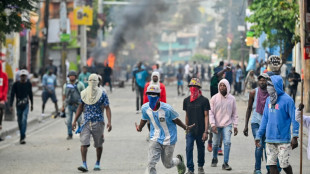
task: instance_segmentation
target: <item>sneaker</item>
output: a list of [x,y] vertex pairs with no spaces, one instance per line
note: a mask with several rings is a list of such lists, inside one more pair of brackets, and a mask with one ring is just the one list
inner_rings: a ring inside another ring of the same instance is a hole
[[218,151],[218,155],[221,156],[223,155],[223,153],[222,149],[219,148]]
[[233,169],[227,164],[229,163],[224,163],[222,166],[223,171],[224,170],[228,170],[228,171]]
[[178,154],[176,157],[180,160],[180,162],[177,166],[178,172],[178,174],[184,174],[186,170],[186,167],[184,163],[184,160],[182,155]]
[[65,139],[70,140],[72,139],[72,135],[67,135],[69,136]]
[[138,110],[137,109],[136,114],[140,114],[140,111]]
[[86,166],[82,165],[79,167],[78,166],[78,170],[83,172],[87,172],[88,170]]
[[218,159],[213,158],[212,160],[211,167],[217,167]]
[[21,141],[20,139],[20,144],[26,144],[26,142],[23,138]]
[[253,174],[262,174],[261,171],[262,170],[254,170]]
[[150,133],[148,133],[148,135],[146,137],[146,141],[149,142],[150,140]]
[[198,165],[198,174],[205,174],[204,169],[203,167],[199,167]]
[[186,174],[193,174],[195,173],[189,170],[188,171]]
[[207,151],[208,150],[210,152],[212,152],[212,143],[208,143]]
[[99,165],[95,164],[97,165],[95,165],[93,170],[96,171],[100,171],[101,170]]

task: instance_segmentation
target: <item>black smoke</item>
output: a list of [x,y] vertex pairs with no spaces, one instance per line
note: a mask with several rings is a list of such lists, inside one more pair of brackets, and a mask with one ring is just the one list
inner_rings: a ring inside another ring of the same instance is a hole
[[145,32],[145,29],[151,24],[155,24],[159,23],[162,17],[161,14],[168,11],[169,7],[165,0],[143,0],[134,3],[125,7],[121,16],[117,22],[113,34],[112,40],[112,44],[109,51],[117,55],[127,42],[137,39],[140,36],[141,32]]

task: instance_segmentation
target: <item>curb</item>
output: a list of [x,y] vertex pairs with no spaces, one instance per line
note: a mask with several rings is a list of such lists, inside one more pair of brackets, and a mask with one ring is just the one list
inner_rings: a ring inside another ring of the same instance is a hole
[[[15,119],[16,124],[17,125],[12,128],[8,129],[2,129],[1,134],[0,132],[0,137],[4,137],[2,138],[5,139],[5,137],[10,135],[14,135],[15,132],[19,131],[18,124],[16,120]],[[37,116],[37,118],[33,118],[28,120],[27,123],[27,127],[30,126],[32,126],[36,124],[37,123],[42,123],[40,122],[39,118],[42,117],[42,118],[41,122],[43,120],[45,120],[51,117],[53,115],[47,115],[49,116]]]

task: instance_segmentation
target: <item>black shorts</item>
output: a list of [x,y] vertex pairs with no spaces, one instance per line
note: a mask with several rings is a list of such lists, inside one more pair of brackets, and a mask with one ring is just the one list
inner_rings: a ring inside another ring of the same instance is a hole
[[56,99],[55,91],[52,93],[47,92],[49,91],[43,91],[42,96],[43,103],[46,103],[49,98],[51,98],[52,102],[55,103],[57,102],[57,97]]

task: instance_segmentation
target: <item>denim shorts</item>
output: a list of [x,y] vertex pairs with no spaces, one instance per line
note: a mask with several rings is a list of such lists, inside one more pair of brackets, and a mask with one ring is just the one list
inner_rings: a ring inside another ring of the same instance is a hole
[[51,98],[52,102],[55,103],[57,102],[57,97],[56,99],[55,91],[52,93],[47,92],[49,91],[43,91],[42,96],[43,103],[46,103],[49,98]]

